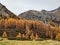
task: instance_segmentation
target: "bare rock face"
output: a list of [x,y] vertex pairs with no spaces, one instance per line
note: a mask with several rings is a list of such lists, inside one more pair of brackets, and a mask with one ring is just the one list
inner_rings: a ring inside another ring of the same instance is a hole
[[32,20],[39,20],[45,22],[45,23],[52,22],[56,23],[60,25],[60,7],[56,9],[51,11],[42,10],[42,11],[30,10],[22,13],[17,16],[21,17],[25,19]]
[[8,10],[5,6],[0,3],[0,18],[5,18],[3,19],[8,18],[18,18],[15,14]]

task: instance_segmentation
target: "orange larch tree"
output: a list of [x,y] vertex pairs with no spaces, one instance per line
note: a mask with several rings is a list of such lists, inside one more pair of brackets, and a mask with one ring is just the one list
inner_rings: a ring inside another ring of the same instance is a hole
[[31,33],[30,38],[31,40],[35,39],[35,37],[33,33]]
[[56,38],[56,40],[60,40],[60,34],[59,32],[56,36],[55,40]]
[[21,34],[20,31],[16,37],[17,38],[21,38]]
[[26,35],[22,34],[22,38],[25,38],[25,36]]
[[36,34],[35,38],[36,40],[39,39],[39,37],[37,33]]
[[7,37],[7,33],[5,32],[4,31],[2,37],[5,38]]

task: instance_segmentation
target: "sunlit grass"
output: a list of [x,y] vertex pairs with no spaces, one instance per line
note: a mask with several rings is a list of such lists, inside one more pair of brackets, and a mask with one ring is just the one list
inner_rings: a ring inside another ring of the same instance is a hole
[[26,41],[28,40],[24,41],[16,40],[12,40],[2,39],[4,40],[0,41],[0,45],[60,45],[60,41],[53,40],[49,40],[37,41],[33,40],[35,41]]

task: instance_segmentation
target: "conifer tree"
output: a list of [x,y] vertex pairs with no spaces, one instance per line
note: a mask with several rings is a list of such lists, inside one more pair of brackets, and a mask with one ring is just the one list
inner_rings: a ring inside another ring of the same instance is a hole
[[17,38],[21,38],[21,33],[17,33],[19,34],[15,37]]
[[35,37],[33,33],[30,35],[30,39],[32,40],[36,38]]
[[60,40],[60,34],[59,32],[56,36],[56,40]]
[[37,33],[36,34],[35,40],[36,38],[36,40],[40,38],[39,37]]
[[26,35],[22,34],[22,38],[25,38],[25,36]]
[[6,32],[4,32],[2,36],[4,38],[8,37],[7,36]]

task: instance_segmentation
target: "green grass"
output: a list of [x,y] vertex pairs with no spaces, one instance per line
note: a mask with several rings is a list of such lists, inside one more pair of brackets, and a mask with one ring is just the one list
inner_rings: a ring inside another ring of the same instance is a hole
[[0,41],[0,45],[60,45],[60,41],[53,40],[49,40],[37,41],[24,41],[16,40],[12,40],[2,39],[4,40]]

